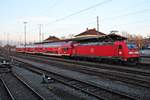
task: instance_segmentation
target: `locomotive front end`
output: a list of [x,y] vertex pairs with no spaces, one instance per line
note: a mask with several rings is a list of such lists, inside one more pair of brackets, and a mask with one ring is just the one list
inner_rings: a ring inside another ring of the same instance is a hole
[[140,55],[139,50],[136,44],[134,43],[127,43],[127,52],[128,52],[126,56],[127,56],[127,61],[132,62],[139,62]]

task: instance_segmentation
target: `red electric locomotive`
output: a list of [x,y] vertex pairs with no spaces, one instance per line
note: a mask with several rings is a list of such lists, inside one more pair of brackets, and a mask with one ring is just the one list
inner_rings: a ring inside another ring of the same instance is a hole
[[126,42],[126,38],[114,34],[110,34],[110,35],[101,36],[93,37],[87,37],[77,38],[66,40],[56,41],[54,42],[40,43],[29,45],[26,46],[26,50],[23,46],[21,47],[17,47],[17,52],[37,53],[43,54],[46,55],[66,56],[73,57],[84,57],[88,58],[105,59],[112,59],[117,61],[121,61],[138,62],[139,60],[139,52],[137,47],[134,43],[130,43]]
[[130,61],[138,62],[139,60],[139,52],[137,47],[135,43],[128,43],[126,42],[126,38],[122,37],[118,35],[112,34],[109,35],[100,37],[95,37],[78,39],[76,40],[77,42],[74,47],[72,51],[72,56],[76,56],[92,58],[101,59],[111,59],[119,61],[127,61],[132,62]]

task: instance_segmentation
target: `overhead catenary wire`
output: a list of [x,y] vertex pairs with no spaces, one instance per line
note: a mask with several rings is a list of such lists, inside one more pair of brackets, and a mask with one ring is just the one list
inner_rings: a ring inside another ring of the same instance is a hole
[[[150,21],[150,19],[146,19],[146,20],[137,21],[129,23],[116,24],[114,25],[116,26],[120,26],[125,25],[123,26],[132,25],[134,24],[135,27],[135,23],[137,27],[137,23],[141,23],[139,24],[144,23]],[[111,28],[115,27],[112,25],[107,25],[106,27]],[[150,26],[150,25],[149,24],[149,26]],[[111,27],[108,27],[109,26]]]
[[[109,2],[113,0],[105,0],[105,1],[98,3],[87,8],[81,10],[73,13],[69,15],[63,17],[55,20],[49,23],[46,24],[52,24],[66,19],[75,15],[79,14],[83,12],[91,9],[101,5]],[[145,9],[143,10],[142,10],[134,12],[128,13],[121,15],[116,16],[109,18],[105,18],[101,20],[104,20],[115,19],[121,17],[123,17],[136,14],[141,13],[143,13],[147,11],[150,11],[150,9]]]
[[59,0],[55,2],[55,3],[48,7],[48,9],[51,9],[57,6],[65,0],[60,0],[62,1]]
[[[135,14],[140,14],[141,13],[147,12],[150,11],[149,7],[148,9],[142,9],[143,10],[135,11],[135,12],[126,13],[121,15],[118,15],[113,17],[105,18],[102,19],[103,21],[114,20],[119,18],[122,18],[122,17],[127,17],[127,16],[135,15]],[[90,23],[95,23],[94,19],[92,22],[90,21]],[[86,23],[85,25],[89,24],[89,22]],[[119,25],[124,25],[124,24],[119,24]],[[145,20],[144,20],[145,21]],[[141,21],[140,21],[141,22]],[[125,24],[126,25],[126,24]],[[83,26],[83,25],[82,26]]]
[[[61,18],[55,20],[49,23],[46,24],[52,24],[57,22],[62,21],[71,17],[79,14],[86,11],[101,5],[109,2],[113,0],[105,0],[105,1],[98,3],[89,7],[78,11],[70,14]],[[148,8],[144,9],[138,11],[135,11],[127,13],[126,13],[119,15],[113,16],[115,17],[106,18],[100,19],[102,20],[106,20],[104,21],[111,20],[112,20],[120,18],[129,16],[142,13],[150,11],[150,9]],[[95,21],[92,22],[95,23]],[[89,22],[88,23],[89,25]],[[82,25],[83,27],[83,24]]]
[[73,16],[81,13],[96,7],[102,5],[111,1],[113,0],[106,0],[102,2],[100,2],[98,3],[86,8],[73,13],[63,17],[55,20],[47,24],[50,24],[58,22],[66,19]]
[[113,17],[107,18],[102,19],[104,20],[113,20],[117,18],[120,18],[133,15],[146,12],[150,11],[150,8],[146,8],[148,9],[143,9],[138,11],[127,13],[120,15],[118,15]]
[[[81,13],[88,10],[96,7],[101,5],[105,3],[107,3],[113,0],[107,0],[96,4],[89,7],[76,12],[66,16],[59,19],[56,19],[56,20],[49,23],[47,24],[50,24],[58,22],[66,19],[73,16]],[[107,20],[111,20],[114,19],[112,20],[122,17],[124,17],[133,15],[146,12],[150,11],[149,7],[148,9],[138,10],[140,11],[131,12],[120,15],[115,16],[113,17],[101,19],[107,21]],[[93,22],[95,22],[94,20]],[[89,22],[88,21],[88,23],[89,23]]]

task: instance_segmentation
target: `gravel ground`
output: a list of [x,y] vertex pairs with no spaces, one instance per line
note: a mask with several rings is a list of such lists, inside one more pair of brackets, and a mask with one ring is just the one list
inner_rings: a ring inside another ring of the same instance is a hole
[[150,100],[150,89],[149,89],[142,87],[138,86],[140,87],[136,87],[133,85],[126,84],[119,81],[114,81],[107,79],[101,78],[94,76],[88,75],[73,71],[68,70],[55,67],[52,66],[47,64],[41,64],[36,62],[32,63],[34,62],[27,60],[25,60],[26,62],[31,63],[31,64],[41,68],[46,69],[50,71],[65,75],[66,76],[68,76],[76,79],[77,78],[84,81],[100,86],[106,87],[107,88],[111,88],[111,89],[119,91],[124,93],[129,94],[138,98],[142,100]]
[[[11,99],[5,87],[4,88],[4,83],[3,85],[2,81],[0,81],[0,100],[11,100]],[[0,75],[0,77],[1,77],[1,76]]]
[[0,75],[2,73],[9,72],[11,70],[7,68],[0,68]]
[[97,100],[94,98],[84,94],[79,91],[73,89],[62,84],[56,82],[54,83],[46,84],[42,84],[42,78],[41,76],[31,72],[22,68],[14,67],[13,70],[14,71],[20,75],[23,76],[24,79],[39,93],[47,100]]
[[31,90],[30,90],[22,83],[17,79],[15,79],[17,78],[11,75],[13,74],[8,73],[4,75],[3,74],[3,78],[7,86],[10,90],[10,91],[15,99],[16,100],[37,100],[38,98],[36,95],[35,96]]
[[84,94],[79,91],[78,91],[66,86],[59,83],[57,84],[49,84],[48,86],[51,90],[52,92],[59,96],[64,100],[97,100],[97,99]]

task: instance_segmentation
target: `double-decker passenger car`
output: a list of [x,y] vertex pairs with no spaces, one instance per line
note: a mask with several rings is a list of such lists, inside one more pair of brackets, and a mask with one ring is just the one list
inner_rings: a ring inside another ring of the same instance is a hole
[[48,55],[64,56],[75,57],[84,57],[88,58],[105,59],[112,59],[118,61],[131,61],[138,62],[139,60],[139,52],[137,47],[135,43],[130,43],[126,42],[126,38],[118,35],[112,34],[103,36],[88,37],[84,37],[71,39],[65,40],[57,41],[42,43],[38,43],[26,46],[26,50],[24,47],[17,47],[17,52],[37,53]]

